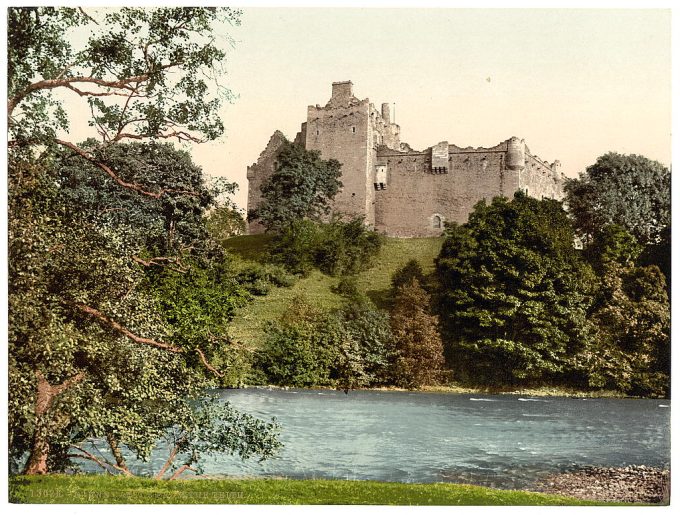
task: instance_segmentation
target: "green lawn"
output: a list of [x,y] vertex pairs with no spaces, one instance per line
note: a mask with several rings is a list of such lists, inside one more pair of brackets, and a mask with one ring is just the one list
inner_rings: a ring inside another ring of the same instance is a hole
[[[326,309],[340,306],[343,300],[340,296],[332,292],[331,288],[339,283],[339,278],[331,277],[314,270],[308,277],[300,279],[291,288],[273,288],[268,295],[256,298],[253,302],[238,311],[230,329],[230,336],[250,348],[258,348],[263,336],[263,329],[266,322],[280,317],[295,298],[302,295],[313,305]],[[439,253],[444,238],[423,238],[405,239],[387,238],[385,244],[370,266],[361,272],[358,277],[358,288],[367,294],[380,307],[385,307],[392,274],[411,259],[418,259],[426,273],[434,270],[434,260]],[[226,248],[241,258],[244,262],[253,261],[262,263],[265,255],[264,248],[272,237],[268,235],[252,235],[230,238],[226,243]]]
[[592,505],[599,504],[563,497],[530,492],[497,490],[482,487],[444,483],[426,484],[409,484],[368,481],[266,479],[218,479],[164,481],[116,476],[90,475],[49,475],[51,476],[10,477],[10,503],[66,504],[312,504],[432,505]]

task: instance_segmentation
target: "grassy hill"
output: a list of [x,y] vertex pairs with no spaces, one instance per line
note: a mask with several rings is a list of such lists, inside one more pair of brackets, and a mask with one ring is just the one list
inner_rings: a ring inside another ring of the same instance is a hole
[[[278,319],[294,299],[302,295],[312,304],[321,308],[331,308],[341,306],[342,297],[332,292],[331,288],[337,285],[340,278],[327,276],[318,271],[313,271],[308,277],[300,279],[290,288],[275,288],[266,296],[258,297],[251,303],[239,311],[231,327],[230,336],[250,348],[256,348],[262,340],[264,326],[267,321]],[[365,293],[380,307],[384,307],[389,289],[392,273],[411,259],[418,260],[426,273],[433,270],[435,257],[439,254],[444,238],[425,238],[405,239],[387,238],[378,256],[358,275],[358,285],[360,290]],[[250,262],[266,263],[265,247],[272,238],[268,235],[248,235],[231,238],[226,242],[227,249],[238,256],[246,264]]]

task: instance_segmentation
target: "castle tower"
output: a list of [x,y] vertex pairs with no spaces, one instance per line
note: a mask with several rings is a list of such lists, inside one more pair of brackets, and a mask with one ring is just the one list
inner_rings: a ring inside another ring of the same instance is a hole
[[[390,121],[390,107],[388,103],[383,103],[379,112],[368,99],[360,100],[353,95],[353,85],[351,81],[333,82],[331,97],[325,106],[309,106],[305,134],[305,147],[309,150],[319,150],[323,159],[336,159],[342,163],[342,190],[335,196],[334,211],[353,215],[364,216],[368,225],[372,227],[375,222],[375,190],[377,166],[376,150],[382,145],[392,148],[399,148],[399,127]],[[379,183],[385,187],[386,180],[381,177]]]

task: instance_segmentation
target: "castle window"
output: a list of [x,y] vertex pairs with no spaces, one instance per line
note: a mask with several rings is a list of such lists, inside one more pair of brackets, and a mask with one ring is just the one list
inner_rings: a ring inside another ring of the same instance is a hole
[[356,133],[356,127],[354,126],[351,128],[352,132],[352,133]]
[[319,135],[320,133],[319,129],[316,130],[316,135]]
[[432,227],[435,229],[441,229],[442,227],[442,218],[438,215],[434,215],[432,221]]

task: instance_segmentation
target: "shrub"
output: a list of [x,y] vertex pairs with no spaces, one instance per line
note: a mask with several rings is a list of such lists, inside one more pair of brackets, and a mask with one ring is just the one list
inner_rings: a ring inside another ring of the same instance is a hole
[[357,218],[347,221],[334,218],[329,223],[314,222],[310,220],[297,220],[279,232],[270,246],[269,251],[272,262],[280,264],[293,273],[307,275],[314,267],[329,275],[337,276],[357,273],[362,267],[366,267],[379,251],[383,241],[380,235],[370,231],[364,226],[363,219]]

